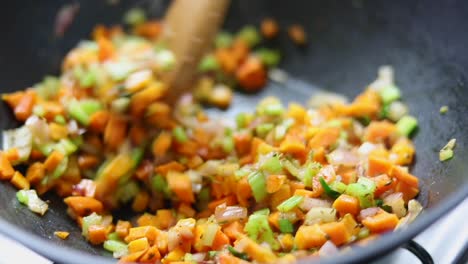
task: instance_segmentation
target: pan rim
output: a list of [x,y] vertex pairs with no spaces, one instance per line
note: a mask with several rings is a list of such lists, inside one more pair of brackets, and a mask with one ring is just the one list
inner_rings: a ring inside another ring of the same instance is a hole
[[[384,236],[375,243],[366,246],[362,248],[358,248],[347,254],[343,254],[327,259],[306,259],[298,261],[298,263],[314,263],[319,261],[324,264],[333,263],[361,263],[375,258],[379,256],[383,256],[388,254],[414,237],[428,227],[445,214],[454,208],[468,196],[468,185],[464,185],[461,189],[448,197],[439,204],[432,208],[424,214],[414,223],[402,232],[394,232]],[[21,243],[27,247],[47,258],[60,263],[69,263],[73,264],[90,263],[101,264],[115,263],[116,259],[113,259],[102,256],[93,255],[77,249],[63,247],[56,244],[35,234],[31,234],[0,217],[0,233],[1,233]]]

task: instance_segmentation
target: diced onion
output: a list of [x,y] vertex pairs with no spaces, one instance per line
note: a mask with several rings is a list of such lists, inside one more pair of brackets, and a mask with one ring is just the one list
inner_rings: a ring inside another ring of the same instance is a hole
[[377,214],[381,209],[377,207],[371,207],[369,208],[368,208],[361,210],[359,215],[360,219],[364,219],[368,217],[371,217]]
[[305,197],[301,204],[299,206],[300,209],[304,211],[308,211],[313,208],[319,207],[326,208],[331,208],[332,204],[330,201],[323,199],[315,198]]
[[421,204],[417,201],[413,199],[408,202],[408,213],[405,217],[401,218],[396,228],[397,229],[405,228],[416,219],[417,216],[422,212],[423,208]]
[[219,223],[245,219],[247,218],[247,210],[245,207],[237,206],[226,206],[226,204],[222,204],[222,205],[217,206],[215,210],[215,218]]
[[392,212],[398,216],[400,218],[406,215],[406,210],[403,198],[403,194],[400,192],[396,192],[398,193],[393,193],[387,196],[383,199],[384,204],[389,206],[392,208]]
[[318,252],[320,257],[324,257],[333,255],[337,253],[338,253],[338,249],[334,243],[332,241],[328,240],[325,244],[324,243]]
[[333,208],[316,207],[309,210],[305,217],[305,224],[308,225],[312,225],[318,223],[325,223],[332,222],[337,220],[336,214],[336,210]]
[[342,149],[336,149],[328,155],[328,159],[329,163],[333,165],[354,166],[359,163],[359,159],[357,155],[354,153],[350,151]]

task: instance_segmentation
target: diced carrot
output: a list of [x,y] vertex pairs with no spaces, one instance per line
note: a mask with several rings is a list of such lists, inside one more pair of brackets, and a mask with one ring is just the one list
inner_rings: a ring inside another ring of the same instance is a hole
[[55,230],[54,235],[63,240],[67,239],[70,233],[65,231],[56,231]]
[[403,195],[403,199],[407,202],[417,196],[419,192],[419,189],[410,185],[406,184],[406,183],[398,180],[395,186],[395,192],[401,192]]
[[11,165],[11,164],[4,152],[0,152],[0,180],[10,180],[11,178],[15,172],[15,171]]
[[88,229],[88,240],[89,240],[91,244],[96,245],[102,244],[106,239],[107,237],[107,232],[106,227],[99,225],[90,225]]
[[138,124],[133,124],[130,129],[129,134],[130,138],[132,143],[136,145],[142,145],[145,141],[147,138],[147,131],[145,127],[141,124],[137,123]]
[[152,103],[147,107],[145,116],[145,120],[147,123],[160,128],[171,129],[174,121],[171,118],[171,110],[170,106],[166,103],[165,103],[157,101]]
[[412,142],[408,139],[404,137],[402,137],[392,146],[389,157],[392,162],[397,165],[408,165],[412,163],[415,151],[415,148]]
[[150,199],[149,193],[145,191],[142,191],[138,192],[133,201],[132,205],[132,209],[136,212],[143,212],[147,207],[149,203]]
[[112,149],[117,149],[124,141],[126,137],[127,131],[127,122],[124,117],[121,116],[117,114],[111,114],[109,120],[106,125],[106,127],[104,133],[104,143]]
[[398,179],[399,181],[403,182],[408,185],[415,188],[418,188],[419,183],[419,179],[405,170],[401,167],[397,166],[396,165],[392,171],[391,176]]
[[57,194],[61,197],[67,197],[71,195],[73,191],[73,183],[67,181],[62,178],[61,178],[57,180],[54,185],[54,188]]
[[153,146],[152,151],[154,156],[164,156],[169,149],[172,143],[172,137],[170,133],[166,132],[161,132],[157,137],[153,143]]
[[139,217],[138,217],[137,221],[137,225],[140,226],[155,226],[159,228],[161,227],[157,226],[158,219],[157,219],[156,215],[154,215],[146,212]]
[[157,222],[157,227],[161,229],[166,229],[176,224],[177,220],[174,215],[173,211],[168,209],[161,209],[157,211],[156,216],[158,221]]
[[31,150],[30,159],[35,160],[40,160],[44,158],[44,154],[38,150],[34,149]]
[[15,172],[10,181],[17,189],[28,189],[30,188],[30,184],[27,180],[19,171],[15,171]]
[[314,197],[315,195],[316,194],[312,191],[311,191],[304,189],[297,189],[294,191],[294,195],[306,197]]
[[317,162],[318,162],[323,165],[327,164],[326,154],[325,149],[324,147],[319,147],[313,151],[313,160]]
[[395,228],[398,223],[398,217],[394,214],[392,214],[384,212],[381,212],[373,216],[367,217],[366,218],[362,220],[362,224],[368,228],[372,233],[380,233],[392,230]]
[[2,100],[3,100],[9,105],[11,109],[15,109],[18,104],[19,104],[25,93],[24,91],[16,91],[16,92],[5,94],[2,95]]
[[61,139],[66,138],[68,134],[68,129],[66,126],[58,124],[54,122],[51,122],[49,125],[49,134],[52,139],[57,141]]
[[344,244],[350,240],[351,236],[348,232],[346,227],[344,223],[340,222],[330,222],[332,223],[327,223],[320,225],[320,229],[327,234],[330,239],[335,245],[339,246]]
[[44,110],[44,118],[45,118],[49,121],[53,121],[55,117],[56,116],[65,114],[65,110],[63,106],[58,102],[54,101],[45,101],[40,104]]
[[270,248],[264,247],[247,237],[243,237],[243,238],[235,242],[235,245],[240,244],[245,245],[244,250],[244,252],[248,255],[254,260],[260,263],[272,263],[276,261],[277,259],[276,255],[274,254]]
[[141,251],[143,251],[149,248],[150,246],[148,239],[145,237],[141,237],[143,238],[136,239],[132,241],[128,244],[128,249],[130,254],[133,253]]
[[281,186],[281,187],[278,191],[272,194],[270,200],[270,204],[271,208],[275,208],[280,204],[287,199],[291,197],[291,188],[289,184],[285,184]]
[[171,162],[164,164],[160,165],[155,168],[155,172],[163,175],[167,175],[169,171],[174,171],[181,172],[185,170],[185,166],[182,164],[176,161],[171,161]]
[[349,167],[341,166],[337,169],[336,173],[337,175],[341,175],[341,181],[346,184],[355,183],[357,180],[357,176],[356,169],[353,167]]
[[45,169],[43,164],[39,162],[34,162],[33,164],[28,167],[26,174],[26,179],[32,184],[36,184],[38,183],[44,178],[45,174]]
[[237,202],[236,196],[235,195],[232,195],[216,200],[213,201],[208,204],[208,208],[211,210],[213,210],[218,206],[224,204],[228,205],[226,206],[231,206],[236,204]]
[[297,123],[303,123],[307,114],[307,110],[301,105],[297,103],[290,103],[288,107],[287,116],[290,117],[294,118]]
[[274,211],[276,212],[272,212],[268,217],[268,220],[269,224],[278,230],[279,230],[279,222],[280,212],[278,211]]
[[103,210],[103,204],[99,201],[91,197],[77,196],[72,196],[65,198],[64,201],[73,211],[76,215],[81,216],[85,216],[90,214],[94,212],[98,214],[102,212]]
[[126,255],[120,258],[118,263],[138,263],[140,258],[145,254],[147,250],[142,250],[144,251],[140,251],[130,254]]
[[185,252],[181,249],[180,248],[176,248],[176,249],[170,251],[162,261],[163,264],[167,264],[171,263],[172,264],[176,262],[180,262],[183,258],[185,256]]
[[269,39],[276,37],[278,35],[279,29],[278,23],[273,19],[271,18],[265,18],[261,23],[261,31],[263,36]]
[[30,116],[31,116],[34,104],[36,99],[34,91],[28,90],[21,98],[20,100],[14,109],[15,116],[17,120],[25,122],[24,121]]
[[228,74],[230,74],[234,73],[238,65],[237,64],[237,59],[229,48],[220,48],[216,50],[215,54],[216,58],[222,69],[222,70]]
[[303,157],[307,155],[306,145],[298,139],[296,138],[289,137],[287,136],[280,144],[280,151],[283,153],[288,153],[294,155],[294,156]]
[[249,204],[249,200],[252,196],[252,190],[250,185],[248,182],[247,177],[245,177],[243,178],[237,182],[236,188],[236,192],[235,192],[240,205],[243,206],[248,206]]
[[236,78],[239,83],[241,87],[248,91],[252,92],[261,89],[265,85],[267,78],[266,70],[259,58],[253,56],[249,56],[244,63],[240,65],[236,72]]
[[186,217],[190,217],[191,218],[195,216],[196,212],[190,205],[185,203],[181,203],[178,208],[178,213]]
[[241,39],[235,39],[231,47],[231,53],[235,60],[237,65],[238,65],[244,61],[248,57],[250,50],[249,46],[246,42]]
[[132,226],[130,222],[128,221],[118,220],[115,230],[118,236],[122,239],[123,239],[128,235],[129,231],[129,230]]
[[189,157],[197,154],[198,149],[198,145],[196,141],[192,140],[189,140],[183,143],[176,143],[174,146],[174,150],[178,153]]
[[307,41],[306,33],[305,32],[302,26],[297,24],[293,24],[295,25],[291,25],[288,29],[288,34],[291,39],[295,44],[300,45],[305,45]]
[[134,227],[129,229],[129,234],[125,237],[125,241],[128,243],[137,239],[145,237],[147,238],[150,244],[154,244],[153,243],[157,237],[159,231],[156,227],[152,226],[143,226],[141,227]]
[[99,59],[101,62],[111,58],[114,54],[115,53],[115,49],[113,44],[108,38],[104,37],[99,37],[96,39],[99,49]]
[[5,151],[4,154],[7,158],[10,163],[13,164],[15,164],[18,160],[19,162],[20,157],[18,149],[17,150],[16,146]]
[[297,181],[289,181],[290,189],[291,187],[291,191],[293,194],[296,190],[300,190],[305,189],[305,186],[303,182]]
[[225,253],[220,253],[217,259],[217,260],[219,263],[220,264],[246,264],[250,262],[248,262],[236,257],[231,254]]
[[364,135],[364,139],[367,141],[374,143],[378,143],[383,142],[388,139],[396,133],[396,126],[392,123],[388,121],[384,120],[386,121],[375,121],[370,123],[370,124],[366,129]]
[[248,153],[249,153],[251,145],[250,144],[252,140],[252,135],[249,133],[243,132],[240,133],[235,133],[233,137],[236,151],[239,156],[242,156]]
[[273,193],[279,190],[281,186],[282,185],[284,184],[286,180],[286,176],[284,175],[272,175],[274,174],[267,176],[267,180],[266,189],[268,193]]
[[157,245],[154,245],[150,247],[139,260],[140,263],[154,263],[160,260],[161,259],[161,255],[160,253]]
[[228,236],[220,230],[218,230],[216,234],[212,243],[212,249],[217,250],[221,250],[225,245],[229,244],[230,241]]
[[163,28],[161,23],[157,21],[149,21],[144,23],[143,23],[136,26],[134,30],[135,34],[151,39],[157,38],[160,34],[162,32],[162,28]]
[[109,120],[110,115],[108,111],[104,110],[101,110],[94,113],[90,116],[90,122],[88,127],[91,131],[99,133],[103,133]]
[[314,150],[320,147],[322,147],[326,148],[330,146],[335,143],[338,139],[340,135],[340,128],[334,127],[328,127],[326,128],[321,128],[312,138],[309,142],[308,144],[309,148],[313,149]]
[[95,155],[91,154],[82,154],[78,156],[78,165],[80,169],[84,170],[91,169],[95,167],[99,164],[100,160]]
[[327,240],[327,235],[317,224],[315,225],[309,226],[301,225],[297,231],[295,236],[294,243],[298,249],[308,249],[322,246]]
[[389,190],[395,187],[395,181],[392,180],[388,175],[384,174],[378,176],[370,178],[370,179],[374,181],[376,185],[376,190],[374,191],[374,195],[377,197]]
[[342,114],[355,117],[375,117],[380,110],[380,98],[379,94],[375,91],[371,89],[367,89],[364,93],[360,94],[353,102],[351,105],[344,107]]
[[153,102],[161,98],[165,93],[167,89],[166,85],[160,82],[154,82],[149,85],[144,89],[132,95],[131,99],[130,108],[130,112],[133,117],[137,118],[141,118],[145,112],[145,109]]
[[44,167],[47,173],[48,172],[52,172],[59,164],[59,163],[63,160],[64,156],[60,151],[56,150],[54,150],[47,158],[44,163]]
[[356,215],[359,213],[360,208],[358,199],[352,196],[346,195],[347,194],[342,194],[334,201],[333,206],[339,213],[342,217],[343,216],[347,214]]
[[194,155],[193,157],[189,158],[189,159],[186,165],[191,169],[195,169],[196,168],[202,164],[203,164],[203,159],[198,155]]
[[167,179],[169,187],[177,196],[182,202],[193,203],[195,199],[194,200],[194,195],[192,191],[192,184],[190,179],[188,175],[187,174],[174,171],[170,170],[167,174]]
[[368,175],[372,177],[375,176],[379,175],[384,174],[390,175],[392,171],[393,167],[393,164],[389,161],[385,159],[373,157],[369,157],[368,162]]
[[232,240],[230,241],[234,241],[241,237],[244,232],[244,225],[242,224],[238,221],[234,221],[230,223],[222,228],[223,232]]

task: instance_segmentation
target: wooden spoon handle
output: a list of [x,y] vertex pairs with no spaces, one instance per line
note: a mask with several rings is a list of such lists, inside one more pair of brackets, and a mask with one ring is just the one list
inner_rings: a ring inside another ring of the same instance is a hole
[[191,88],[191,83],[196,73],[199,61],[213,43],[213,40],[223,22],[230,0],[173,0],[166,14],[164,30],[161,41],[169,47],[176,57],[176,64],[174,68],[164,76],[165,81],[170,85],[169,99],[174,99]]

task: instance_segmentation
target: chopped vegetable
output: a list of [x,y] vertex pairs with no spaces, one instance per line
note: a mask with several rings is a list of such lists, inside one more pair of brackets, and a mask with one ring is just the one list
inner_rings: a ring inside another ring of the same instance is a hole
[[16,193],[16,196],[19,202],[23,204],[27,205],[30,210],[41,215],[44,215],[48,208],[48,204],[39,198],[35,190],[21,190]]
[[298,25],[299,24],[294,24],[288,28],[288,32],[289,36],[295,44],[300,45],[305,45],[307,41],[307,37],[305,32],[302,26]]
[[453,150],[455,146],[456,142],[456,139],[452,139],[440,150],[439,155],[439,160],[441,161],[445,161],[450,159],[453,158],[454,154]]
[[439,111],[441,115],[442,114],[446,114],[448,112],[449,108],[448,106],[441,106]]
[[252,26],[246,26],[242,28],[237,35],[237,38],[239,38],[246,42],[249,46],[256,46],[261,40],[261,38],[256,28]]
[[403,116],[396,124],[397,130],[401,135],[408,136],[417,128],[418,124],[418,122],[416,118],[412,116],[410,116],[406,115],[408,116]]
[[302,202],[304,197],[302,196],[292,196],[292,197],[285,201],[279,205],[278,205],[277,209],[282,212],[286,212],[291,210],[297,206]]
[[129,10],[128,10],[124,17],[124,22],[128,24],[133,26],[141,24],[145,22],[146,21],[146,17],[145,12],[143,9],[139,8],[133,8]]
[[384,104],[389,104],[396,100],[397,100],[401,97],[401,93],[399,88],[397,86],[393,85],[388,85],[379,90],[379,94]]
[[54,235],[63,240],[67,239],[70,233],[65,231],[56,231],[55,230]]
[[252,190],[253,194],[254,197],[257,202],[260,202],[267,197],[266,187],[266,182],[264,174],[260,172],[252,172],[248,177],[248,182]]
[[280,246],[275,239],[272,231],[268,223],[268,216],[263,214],[253,213],[249,218],[246,224],[244,229],[250,238],[258,242],[265,242],[269,244],[271,248],[276,249]]

